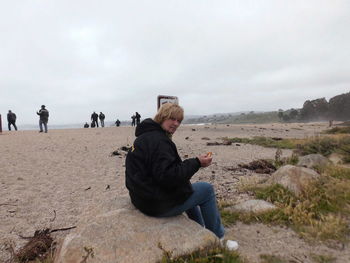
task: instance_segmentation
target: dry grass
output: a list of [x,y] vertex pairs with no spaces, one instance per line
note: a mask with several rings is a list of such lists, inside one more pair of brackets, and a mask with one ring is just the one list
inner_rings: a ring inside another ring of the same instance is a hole
[[188,255],[180,256],[182,257],[172,258],[170,254],[165,253],[161,262],[159,263],[245,263],[246,261],[240,257],[240,255],[236,252],[227,250],[219,246],[215,246],[202,250],[196,251]]
[[350,215],[350,188],[349,169],[335,167],[325,167],[323,175],[318,182],[310,186],[302,195],[298,197],[280,185],[260,185],[246,184],[240,187],[245,190],[253,192],[257,199],[263,199],[276,205],[278,209],[259,214],[230,212],[221,208],[223,222],[227,225],[233,224],[238,220],[245,223],[260,222],[267,224],[274,224],[290,226],[302,237],[308,240],[322,240],[320,241],[334,240],[344,242],[348,241],[350,231],[349,227]]
[[265,147],[283,149],[294,149],[295,153],[299,155],[315,154],[318,153],[328,157],[332,153],[338,153],[342,155],[344,162],[350,162],[350,136],[347,134],[334,134],[336,135],[319,136],[301,139],[289,139],[275,138],[263,137],[243,138],[224,138],[224,140],[229,141],[233,143],[244,143],[257,145]]

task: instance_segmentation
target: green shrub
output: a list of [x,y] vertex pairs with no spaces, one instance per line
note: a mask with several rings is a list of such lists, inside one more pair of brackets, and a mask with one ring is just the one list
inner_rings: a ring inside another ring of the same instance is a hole
[[262,254],[261,256],[260,254],[261,261],[262,259],[261,263],[286,263],[291,262],[286,260],[285,260],[277,256],[272,255]]
[[163,257],[161,263],[243,263],[244,261],[239,255],[236,251],[230,251],[226,249],[216,246],[208,249],[196,251],[188,255],[186,255],[176,258],[171,258],[171,256],[166,253]]
[[328,134],[350,134],[350,127],[335,127],[329,130],[324,131],[323,133]]
[[317,183],[310,185],[302,195],[297,197],[291,192],[282,186],[277,184],[268,186],[251,186],[248,190],[254,193],[256,199],[262,199],[274,204],[279,208],[262,213],[249,213],[233,212],[226,210],[221,210],[223,222],[227,225],[233,224],[237,221],[241,221],[245,223],[259,222],[267,224],[287,225],[296,231],[303,237],[307,239],[332,240],[337,240],[343,242],[347,241],[350,232],[348,223],[350,212],[350,190],[349,169],[342,168],[338,169],[324,168],[322,177]]
[[316,154],[318,153],[324,155],[324,156],[328,156],[333,152],[339,147],[338,141],[336,139],[329,137],[316,137],[316,138],[308,140],[303,144],[298,145],[297,150],[297,152],[301,155]]
[[332,256],[326,255],[317,255],[313,254],[311,255],[312,259],[316,262],[314,263],[331,263],[336,262],[336,258]]
[[274,138],[265,137],[261,137],[257,136],[259,137],[253,137],[252,139],[246,138],[240,138],[236,137],[232,138],[224,138],[224,139],[232,142],[233,143],[242,143],[258,145],[260,146],[274,148],[291,149],[295,148],[295,145],[293,141],[288,139]]

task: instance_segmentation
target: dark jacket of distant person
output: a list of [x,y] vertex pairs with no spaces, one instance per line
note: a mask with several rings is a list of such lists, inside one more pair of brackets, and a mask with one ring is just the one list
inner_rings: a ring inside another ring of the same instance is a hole
[[49,111],[46,109],[44,105],[42,105],[40,110],[37,113],[37,115],[41,116],[40,117],[40,121],[45,122],[43,123],[47,123],[49,118]]
[[100,120],[104,120],[105,119],[105,115],[101,112],[100,111],[99,118]]
[[7,115],[7,119],[9,123],[14,123],[16,122],[16,118],[17,118],[15,113],[14,113],[10,110],[9,110]]
[[96,121],[98,120],[98,114],[95,112],[93,112],[91,116],[91,120]]
[[9,109],[7,116],[8,126],[8,130],[11,131],[11,124],[14,127],[17,132],[16,119],[17,118],[15,113],[14,113],[10,110]]
[[141,116],[138,112],[135,113],[136,121],[136,125],[139,125],[140,124]]
[[200,161],[196,158],[192,158],[182,161],[178,153],[175,145],[159,124],[151,119],[146,119],[136,127],[135,135],[137,137],[132,148],[128,153],[126,159],[126,187],[128,188],[132,203],[141,211],[146,214],[153,216],[159,215],[167,211],[171,208],[184,202],[193,192],[189,179],[200,169]]

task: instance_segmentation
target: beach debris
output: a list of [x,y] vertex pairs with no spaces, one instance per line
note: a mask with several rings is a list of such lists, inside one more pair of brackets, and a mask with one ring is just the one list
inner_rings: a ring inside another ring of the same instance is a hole
[[270,139],[277,141],[283,140],[283,138],[277,137],[273,137]]
[[205,140],[209,140],[211,139],[207,137],[203,137],[200,139]]
[[225,145],[227,146],[232,145],[232,141],[228,140],[224,140],[220,143],[215,141],[216,142],[207,142],[207,146],[212,146],[221,145]]
[[222,145],[222,143],[214,142],[207,142],[207,144],[205,145],[209,146]]
[[27,237],[19,236],[24,239],[28,239],[29,241],[13,255],[14,259],[19,262],[26,262],[37,259],[42,260],[46,258],[50,249],[54,249],[55,243],[50,235],[53,232],[69,230],[77,227],[76,226],[58,229],[52,230],[48,228],[40,230],[36,230],[32,237]]
[[18,206],[14,204],[4,203],[0,203],[0,206]]
[[50,219],[50,222],[53,222],[55,220],[56,216],[56,210],[53,210],[54,214],[54,215],[53,219]]
[[88,188],[84,189],[86,191],[91,189],[90,185]]
[[112,152],[111,155],[112,157],[113,155],[116,156],[121,155],[121,153],[117,150],[116,150]]
[[196,131],[197,130],[193,128],[192,131]]
[[271,174],[276,171],[276,167],[270,162],[266,160],[262,159],[261,159],[250,162],[249,164],[239,164],[238,166],[245,169],[252,170],[257,173],[266,174]]
[[186,140],[190,139],[188,138],[190,137],[185,137]]
[[123,146],[119,149],[126,152],[127,152],[133,147]]
[[20,237],[25,239],[29,239],[28,243],[23,246],[19,251],[15,253],[14,257],[20,262],[27,262],[31,260],[38,259],[36,258],[41,259],[45,258],[46,254],[47,251],[51,248],[53,241],[52,237],[50,235],[50,229],[45,229],[41,230],[36,230],[33,237]]
[[107,185],[105,190],[106,190],[110,189],[110,185]]

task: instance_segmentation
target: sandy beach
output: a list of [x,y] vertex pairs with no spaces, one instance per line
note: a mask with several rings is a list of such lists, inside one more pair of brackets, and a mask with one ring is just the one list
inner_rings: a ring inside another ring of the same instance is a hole
[[[10,254],[7,248],[11,245],[16,250],[27,241],[19,236],[32,236],[35,230],[47,228],[54,229],[76,226],[81,214],[87,206],[97,204],[110,196],[127,194],[124,182],[124,164],[126,152],[119,149],[124,146],[130,146],[134,139],[134,127],[110,127],[102,128],[51,130],[46,134],[35,131],[3,131],[0,138],[0,263],[9,259]],[[220,142],[222,137],[245,137],[260,136],[290,138],[301,138],[315,136],[328,127],[328,123],[293,124],[233,125],[182,125],[173,137],[182,158],[193,157],[209,151],[213,152],[214,163],[206,169],[202,169],[193,177],[192,182],[201,180],[211,182],[215,187],[219,199],[237,202],[250,197],[239,193],[235,187],[241,176],[249,176],[253,174],[235,174],[225,168],[263,158],[273,159],[277,149],[241,144],[208,146],[207,142]],[[258,254],[265,249],[270,253],[294,253],[297,258],[302,257],[308,247],[291,230],[279,228],[278,234],[274,228],[256,225],[248,226],[239,224],[227,230],[228,236],[239,241],[241,254],[255,263]],[[339,253],[321,245],[315,249],[330,254]],[[68,234],[70,231],[58,231],[53,236],[58,240]],[[286,237],[290,239],[290,252],[284,246]],[[283,156],[289,156],[293,152],[284,149]],[[122,155],[111,155],[116,149]]]

